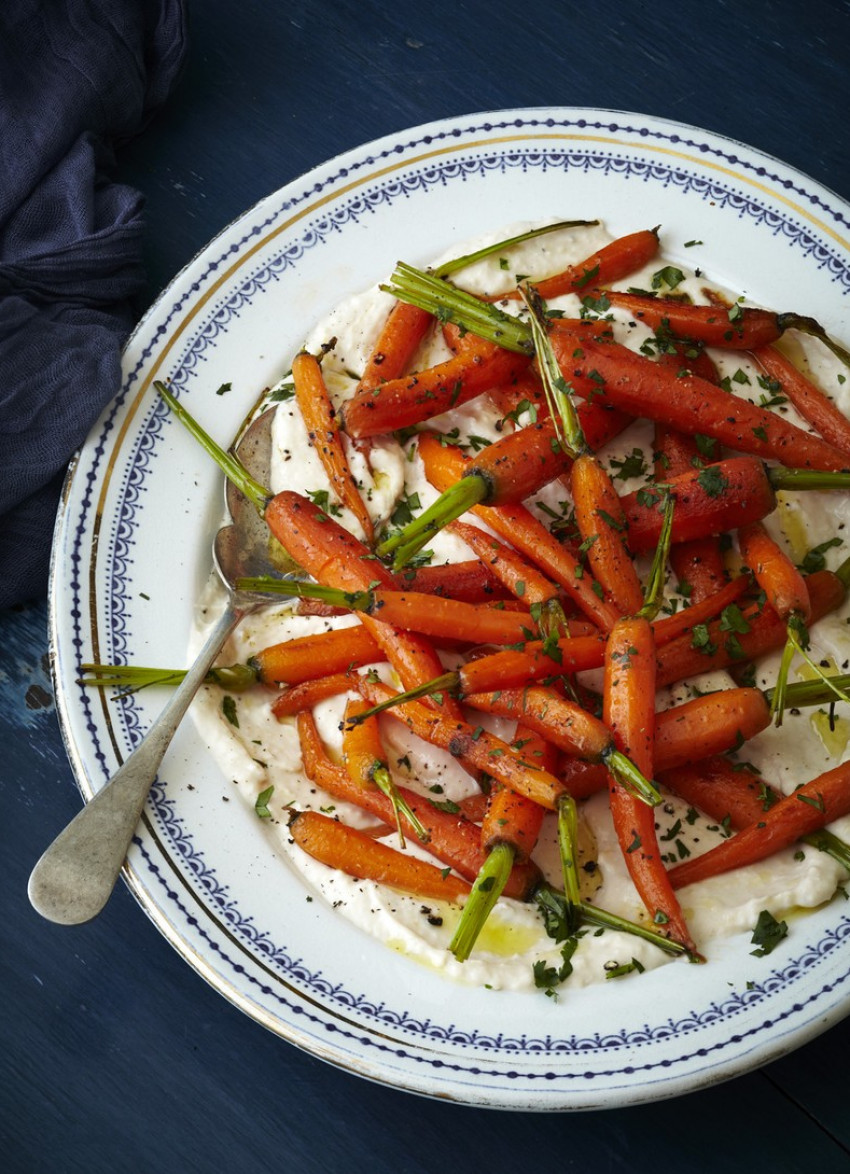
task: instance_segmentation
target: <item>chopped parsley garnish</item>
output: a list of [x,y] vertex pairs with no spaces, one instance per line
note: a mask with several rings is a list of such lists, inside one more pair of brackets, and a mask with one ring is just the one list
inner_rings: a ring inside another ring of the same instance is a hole
[[758,948],[750,952],[753,956],[760,957],[770,954],[787,935],[788,929],[786,921],[778,921],[768,910],[761,910],[750,942]]
[[258,816],[263,819],[271,819],[271,812],[268,806],[268,803],[274,791],[274,786],[271,785],[258,794],[255,804],[255,811]]

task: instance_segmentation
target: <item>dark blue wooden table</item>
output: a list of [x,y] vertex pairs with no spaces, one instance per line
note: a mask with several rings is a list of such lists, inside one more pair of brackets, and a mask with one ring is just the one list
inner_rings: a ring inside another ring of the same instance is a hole
[[[39,600],[0,616],[0,718],[3,886],[0,925],[0,1165],[13,1172],[374,1171],[500,1170],[531,1163],[538,1169],[737,1171],[759,1165],[781,1171],[850,1169],[850,1121],[846,1097],[850,1020],[763,1070],[672,1102],[572,1117],[495,1113],[417,1099],[336,1071],[269,1034],[216,995],[171,949],[122,887],[95,923],[67,930],[42,922],[28,907],[25,882],[38,855],[80,805],[58,729],[47,666],[46,603]],[[704,127],[773,154],[850,198],[850,4],[845,0],[768,0],[754,6],[725,0],[688,0],[644,6],[613,0],[601,7],[547,2],[388,4],[379,0],[199,1],[191,5],[191,51],[185,78],[167,108],[119,158],[119,176],[147,196],[150,300],[221,226],[262,196],[332,155],[370,139],[439,117],[510,106],[585,105],[642,112]]]

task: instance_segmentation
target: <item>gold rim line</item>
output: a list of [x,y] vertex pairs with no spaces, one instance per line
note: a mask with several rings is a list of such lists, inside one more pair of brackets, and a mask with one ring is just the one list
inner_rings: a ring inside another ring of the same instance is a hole
[[[106,464],[92,527],[92,551],[89,567],[89,605],[93,658],[100,661],[99,618],[96,591],[96,572],[100,546],[100,530],[113,473],[130,427],[148,390],[169,355],[192,322],[226,282],[274,239],[320,208],[384,177],[440,157],[506,144],[536,142],[593,142],[678,159],[700,168],[733,178],[739,183],[766,194],[775,202],[781,203],[850,252],[848,242],[798,203],[764,183],[710,159],[660,145],[609,135],[546,131],[488,137],[455,144],[444,144],[430,151],[396,160],[340,187],[313,201],[273,228],[243,253],[196,299],[159,350],[152,365],[127,408],[124,419],[115,436],[111,453]],[[180,950],[195,969],[201,969],[189,956],[191,948],[161,910],[153,906],[160,930],[167,924],[172,931],[167,936]],[[122,761],[113,726],[106,689],[100,688],[100,707],[118,762]],[[224,928],[208,906],[202,906],[220,930]],[[138,898],[151,915],[151,909],[142,892]],[[239,942],[240,950],[255,961],[255,956]],[[208,244],[189,265],[204,255]],[[275,192],[264,198],[273,200]],[[228,227],[238,225],[240,217]]]

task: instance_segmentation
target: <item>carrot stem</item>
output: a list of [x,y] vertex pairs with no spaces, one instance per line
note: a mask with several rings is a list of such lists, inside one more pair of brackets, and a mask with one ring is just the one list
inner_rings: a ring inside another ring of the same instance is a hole
[[532,286],[522,282],[519,288],[522,299],[529,312],[529,321],[543,387],[551,418],[555,426],[558,439],[567,456],[574,457],[589,450],[580,425],[572,397],[573,389],[564,377],[548,337],[543,303]]
[[499,843],[490,850],[473,884],[472,890],[467,900],[448,948],[459,962],[467,960],[482,929],[504,888],[513,866],[515,851],[509,843]]
[[435,275],[442,278],[447,277],[493,254],[502,252],[516,245],[559,230],[586,227],[593,227],[599,224],[598,220],[572,220],[558,222],[530,230],[483,247],[473,252],[451,260],[435,267],[432,271]]
[[247,471],[237,458],[220,447],[182,405],[175,398],[161,381],[155,381],[153,386],[172,412],[215,461],[227,477],[254,506],[260,515],[264,516],[268,504],[272,496],[269,490],[259,484]]
[[401,846],[405,848],[405,840],[402,821],[402,815],[407,819],[413,828],[418,839],[424,843],[431,839],[428,832],[402,796],[393,781],[386,766],[380,765],[372,772],[372,780],[378,789],[390,799],[396,819],[396,825]]
[[[141,666],[126,666],[90,663],[80,664],[80,670],[84,675],[75,682],[81,685],[112,686],[124,692],[135,692],[145,687],[158,685],[177,686],[184,678],[187,670],[165,669]],[[232,692],[241,692],[253,686],[259,679],[257,671],[248,664],[237,664],[231,666],[213,667],[206,675],[204,683],[218,685]]]
[[[666,937],[655,931],[586,902],[582,901],[579,906],[582,921],[604,928],[615,930],[633,935],[651,943],[666,953],[676,956],[681,956],[687,953],[686,947],[681,943]],[[565,895],[550,885],[545,883],[538,886],[532,897],[547,925],[556,924],[560,927],[565,925]],[[551,934],[558,941],[563,941],[569,935],[561,928],[557,935]],[[694,957],[695,961],[701,959]]]
[[779,465],[766,468],[768,479],[774,489],[801,490],[847,489],[850,485],[850,473],[802,468],[790,468]]
[[430,273],[418,269],[404,262],[399,262],[388,284],[379,288],[399,299],[464,327],[479,337],[484,338],[508,350],[527,355],[533,354],[533,343],[530,330],[527,324],[472,295],[458,289]]
[[778,322],[782,330],[796,329],[818,339],[822,343],[847,366],[850,367],[850,352],[829,337],[823,327],[813,318],[798,315],[794,313],[783,313],[778,316]]
[[557,812],[559,852],[565,891],[568,929],[572,933],[578,929],[581,918],[581,902],[580,883],[577,868],[578,853],[577,848],[577,808],[574,799],[568,794],[559,796]]
[[395,551],[394,569],[399,571],[427,542],[431,536],[475,506],[486,501],[489,493],[488,482],[481,476],[473,474],[462,477],[445,491],[434,504],[408,524],[404,529],[386,539],[378,545],[377,552],[381,558]]
[[644,602],[638,613],[640,617],[650,620],[655,618],[663,603],[663,594],[666,578],[666,565],[670,550],[675,501],[672,495],[668,494],[664,502],[663,517],[661,532],[645,587]]
[[662,801],[662,797],[653,782],[646,777],[629,757],[621,751],[612,747],[603,752],[602,759],[609,771],[624,788],[641,801],[651,807],[658,806]]

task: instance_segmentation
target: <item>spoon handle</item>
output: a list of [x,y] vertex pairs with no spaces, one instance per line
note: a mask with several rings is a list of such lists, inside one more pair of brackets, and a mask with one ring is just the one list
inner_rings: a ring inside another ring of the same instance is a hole
[[98,914],[107,902],[121,869],[147,797],[167,748],[188,707],[227,638],[243,614],[231,601],[216,625],[193,665],[163,711],[140,743],[115,774],[55,839],[38,861],[30,877],[28,891],[31,904],[43,917],[60,924],[72,925],[84,923]]

